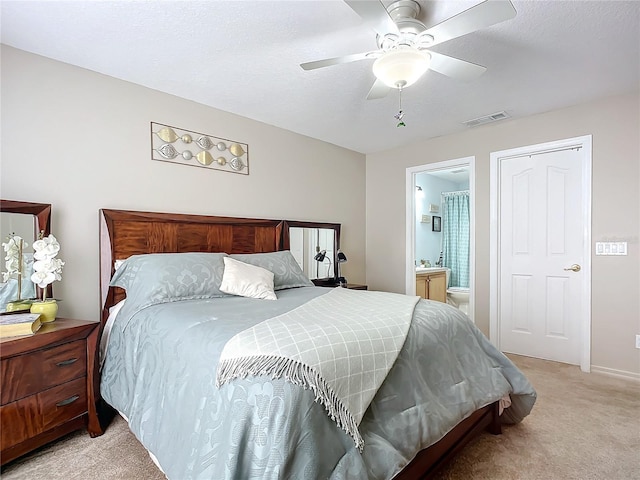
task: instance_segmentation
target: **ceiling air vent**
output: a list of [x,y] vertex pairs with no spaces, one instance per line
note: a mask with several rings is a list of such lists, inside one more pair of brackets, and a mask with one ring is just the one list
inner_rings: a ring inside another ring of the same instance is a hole
[[508,118],[511,116],[504,111],[499,112],[477,118],[463,122],[466,126],[471,127],[488,123]]

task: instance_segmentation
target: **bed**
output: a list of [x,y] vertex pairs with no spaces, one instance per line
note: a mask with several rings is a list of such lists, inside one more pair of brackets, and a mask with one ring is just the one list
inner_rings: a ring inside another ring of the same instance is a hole
[[[520,370],[492,346],[464,314],[447,305],[420,299],[412,312],[406,337],[358,424],[356,433],[364,443],[359,446],[352,432],[332,416],[314,388],[304,388],[288,378],[266,375],[245,375],[220,382],[219,362],[234,339],[248,331],[296,312],[306,312],[305,307],[347,293],[308,285],[287,262],[287,221],[126,211],[100,210],[100,257],[102,317],[106,350],[100,378],[95,381],[101,392],[99,409],[103,427],[108,424],[109,414],[117,410],[169,479],[206,478],[260,478],[405,479],[428,478],[481,430],[500,433],[502,423],[518,423],[531,411],[537,395]],[[232,264],[227,255],[242,263],[273,269],[276,301],[220,293],[219,279]],[[163,278],[195,274],[202,262],[212,262],[203,280],[158,288],[156,261],[162,261]],[[381,292],[351,291],[345,301],[376,302]]]

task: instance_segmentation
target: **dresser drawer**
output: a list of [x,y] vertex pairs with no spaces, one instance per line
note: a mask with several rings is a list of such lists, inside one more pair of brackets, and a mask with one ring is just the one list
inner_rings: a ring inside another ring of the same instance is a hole
[[83,377],[8,404],[0,407],[0,439],[3,450],[11,447],[87,412],[87,402],[86,379]]
[[0,366],[2,377],[1,403],[4,405],[52,387],[86,375],[86,343],[83,339],[51,348],[9,358],[2,361]]

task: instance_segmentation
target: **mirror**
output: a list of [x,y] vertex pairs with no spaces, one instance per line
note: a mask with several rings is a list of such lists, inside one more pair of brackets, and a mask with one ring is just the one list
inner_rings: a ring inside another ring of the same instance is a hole
[[331,286],[339,284],[339,270],[337,261],[340,242],[340,224],[311,222],[285,221],[284,249],[290,250],[292,254],[304,272],[317,286]]
[[[0,233],[1,243],[7,243],[9,235],[14,234],[22,237],[27,244],[23,251],[23,272],[19,298],[24,299],[34,298],[37,292],[36,287],[30,280],[33,258],[33,242],[37,239],[39,231],[43,231],[46,237],[50,232],[50,223],[51,205],[37,203],[6,200],[1,199],[0,204]],[[14,275],[5,282],[0,276],[0,312],[6,312],[6,304],[18,298],[18,277]],[[7,268],[4,261],[5,253],[2,249],[2,263],[0,267],[0,271],[5,272]],[[49,284],[47,295],[52,298],[52,288]]]

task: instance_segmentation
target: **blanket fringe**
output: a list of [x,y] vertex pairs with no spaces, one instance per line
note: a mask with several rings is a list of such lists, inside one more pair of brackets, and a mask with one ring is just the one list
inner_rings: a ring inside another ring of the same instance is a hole
[[216,384],[218,388],[236,378],[245,378],[250,375],[254,376],[269,375],[273,378],[284,378],[288,381],[303,388],[311,390],[315,395],[315,401],[323,406],[332,420],[352,438],[359,451],[363,451],[364,441],[360,434],[357,424],[353,416],[344,405],[334,391],[317,371],[305,364],[295,360],[278,356],[262,355],[225,359],[220,362],[217,373]]

